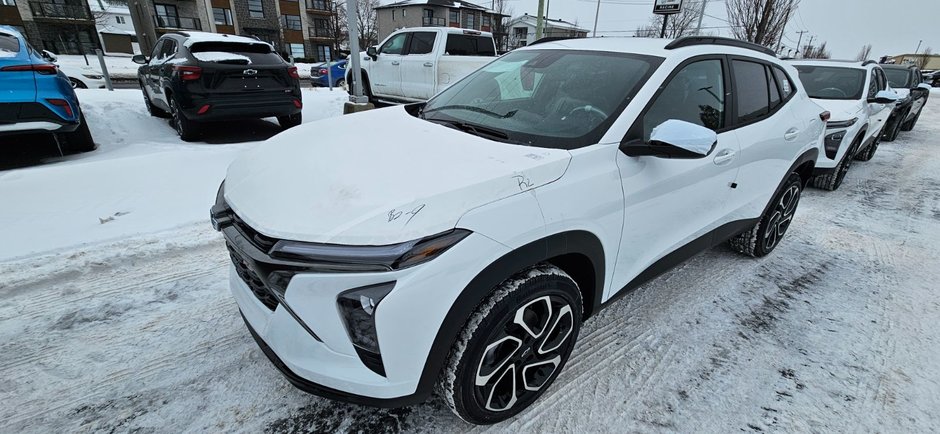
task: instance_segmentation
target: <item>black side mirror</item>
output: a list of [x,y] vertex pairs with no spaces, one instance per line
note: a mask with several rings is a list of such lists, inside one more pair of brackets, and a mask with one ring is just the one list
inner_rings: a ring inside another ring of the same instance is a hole
[[377,60],[378,54],[376,46],[370,46],[366,51],[367,55],[373,59],[373,60]]
[[139,54],[138,55],[134,55],[132,58],[132,62],[136,63],[137,64],[146,64],[150,61],[149,60],[145,55]]

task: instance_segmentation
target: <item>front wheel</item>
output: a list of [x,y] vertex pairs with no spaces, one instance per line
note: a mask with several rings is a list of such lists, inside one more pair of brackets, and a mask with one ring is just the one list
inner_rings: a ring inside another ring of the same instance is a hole
[[438,392],[454,412],[465,421],[476,424],[491,424],[510,418],[530,405],[544,393],[562,370],[576,342],[581,325],[582,301],[577,284],[562,270],[549,264],[541,264],[522,271],[503,282],[471,315],[451,352],[438,386]]
[[762,257],[767,255],[775,249],[792,223],[802,192],[802,178],[796,173],[791,173],[784,185],[773,199],[769,208],[755,227],[729,240],[730,247],[739,252],[754,257]]
[[870,161],[875,154],[880,144],[881,139],[880,135],[875,137],[873,142],[862,152],[856,155],[854,159],[861,161]]
[[69,78],[70,84],[73,89],[87,89],[87,85],[84,84],[84,83],[77,79],[70,77]]

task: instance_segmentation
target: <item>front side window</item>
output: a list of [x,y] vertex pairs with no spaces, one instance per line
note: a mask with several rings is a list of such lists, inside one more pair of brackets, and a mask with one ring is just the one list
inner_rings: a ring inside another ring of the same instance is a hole
[[891,68],[883,70],[887,76],[887,80],[891,87],[897,89],[906,89],[911,87],[910,82],[910,75],[908,71],[903,69],[896,69]]
[[160,60],[167,59],[172,57],[176,54],[177,50],[177,45],[176,41],[171,39],[166,39],[163,45],[163,48],[159,56]]
[[427,54],[432,52],[437,33],[433,32],[414,32],[412,36],[408,51],[408,55]]
[[247,0],[247,4],[249,13],[249,17],[254,18],[264,18],[264,13],[263,4],[262,0]]
[[716,131],[724,127],[726,101],[725,100],[724,78],[721,60],[712,59],[694,62],[682,68],[665,87],[642,118],[643,140],[648,141],[654,128],[667,120],[674,119],[693,123]]
[[394,36],[386,42],[382,46],[379,51],[382,54],[394,54],[398,55],[402,54],[405,44],[409,35],[408,33],[401,33]]
[[596,144],[663,60],[657,57],[620,53],[556,50],[513,51],[478,70],[445,90],[426,104],[421,115],[428,121],[450,125],[494,140],[539,147],[570,149]]
[[769,85],[763,64],[756,62],[733,60],[732,65],[734,72],[734,81],[737,111],[737,119],[739,123],[751,122],[768,114],[770,110],[769,95]]
[[[840,100],[854,100],[861,99],[865,92],[865,86],[866,74],[864,69],[839,67],[797,65],[796,68],[799,73],[799,77],[810,98]],[[872,89],[877,89],[873,75]]]

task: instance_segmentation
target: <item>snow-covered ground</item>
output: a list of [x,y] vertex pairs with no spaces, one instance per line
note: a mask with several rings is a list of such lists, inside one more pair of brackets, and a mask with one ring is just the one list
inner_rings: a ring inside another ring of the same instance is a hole
[[[330,432],[485,432],[935,432],[940,422],[940,292],[940,254],[940,93],[935,93],[915,130],[881,146],[872,162],[855,164],[838,192],[807,191],[788,237],[771,256],[756,261],[722,247],[714,248],[628,295],[586,323],[568,366],[543,398],[513,420],[491,427],[472,427],[461,422],[437,400],[405,409],[382,410],[329,401],[297,391],[268,363],[244,327],[227,288],[228,258],[220,237],[209,228],[205,214],[224,164],[243,148],[259,145],[191,145],[145,136],[127,120],[114,135],[127,141],[103,146],[99,153],[36,168],[0,172],[2,240],[44,239],[72,220],[131,210],[109,222],[69,227],[84,232],[72,241],[113,240],[76,247],[48,246],[55,251],[2,262],[0,275],[0,418],[5,432]],[[124,224],[140,217],[140,235],[118,231],[104,238],[94,230]],[[100,113],[140,110],[128,100]],[[187,216],[165,224],[153,223],[155,214]],[[28,212],[32,226],[18,220],[24,206],[43,206]],[[3,246],[6,257],[26,255]],[[143,209],[152,194],[161,204]],[[31,187],[32,200],[15,195]],[[167,200],[177,195],[188,197],[179,204]]]
[[[113,79],[128,80],[137,80],[137,70],[141,65],[134,63],[130,56],[105,56],[104,58],[109,74]],[[86,64],[86,58],[80,55],[59,55],[56,63],[60,65],[64,65],[74,70],[80,70],[100,74],[101,70],[100,63],[96,55],[90,53],[87,57],[88,64]],[[315,64],[301,63],[294,63],[298,68],[298,73],[302,79],[306,79],[310,77],[311,67]]]

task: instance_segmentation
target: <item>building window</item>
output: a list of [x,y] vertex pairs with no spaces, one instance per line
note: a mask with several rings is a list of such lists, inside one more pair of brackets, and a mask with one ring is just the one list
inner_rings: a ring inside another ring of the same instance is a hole
[[308,28],[309,36],[314,37],[328,38],[331,37],[330,24],[329,20],[324,18],[315,18],[313,21],[314,26]]
[[459,19],[459,11],[453,9],[449,11],[449,24],[450,26],[459,27],[460,24]]
[[482,15],[481,20],[481,26],[484,27],[490,27],[491,23],[490,22],[490,16],[486,15]]
[[7,6],[16,6],[16,4],[15,0],[0,0],[0,5]]
[[469,12],[464,15],[464,26],[462,27],[469,29],[476,29],[476,16],[474,12]]
[[249,17],[254,18],[264,18],[264,13],[263,4],[262,0],[247,0],[248,9],[249,13]]
[[305,58],[305,52],[304,45],[300,43],[290,43],[288,45],[290,52],[291,56],[295,58],[295,59],[300,58]]
[[395,9],[392,9],[391,14],[392,21],[395,21]]
[[[115,16],[115,19],[118,24],[126,24],[125,17],[121,16]],[[1,1],[6,1],[4,0],[0,0]]]
[[281,18],[281,23],[283,28],[289,30],[302,30],[302,26],[300,16],[296,15],[283,15]]
[[316,61],[323,62],[330,60],[331,52],[330,46],[326,45],[319,45],[316,47],[317,53],[317,57]]
[[306,3],[308,9],[311,9],[327,11],[332,9],[329,0],[307,0]]
[[231,10],[226,8],[213,8],[213,16],[215,24],[220,25],[234,25]]

